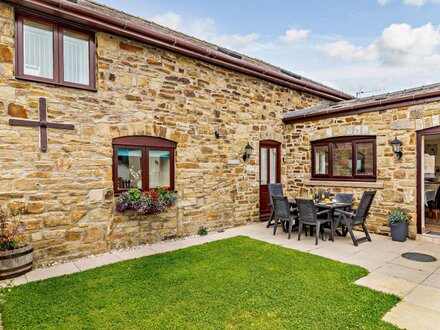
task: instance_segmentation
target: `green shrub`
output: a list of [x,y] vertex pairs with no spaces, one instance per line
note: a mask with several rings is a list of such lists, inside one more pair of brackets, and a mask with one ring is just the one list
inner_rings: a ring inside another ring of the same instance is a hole
[[201,236],[205,236],[209,233],[208,232],[207,228],[206,228],[202,226],[202,228],[201,226],[198,230],[198,235]]
[[408,210],[400,208],[398,208],[392,212],[389,213],[387,219],[388,217],[388,222],[391,224],[395,223],[404,222],[408,223],[411,221],[411,217]]

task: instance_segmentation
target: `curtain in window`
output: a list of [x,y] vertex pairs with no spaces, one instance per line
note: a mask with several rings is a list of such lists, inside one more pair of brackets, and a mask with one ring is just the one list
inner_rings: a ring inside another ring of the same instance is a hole
[[63,38],[64,66],[64,81],[69,82],[86,85],[89,85],[89,46],[88,37],[68,32],[64,32]]
[[163,187],[164,186],[170,187],[170,151],[149,150],[149,187],[154,188],[159,186]]
[[24,74],[45,78],[53,79],[53,31],[51,27],[46,26],[33,22],[25,21],[23,29],[24,31],[23,35],[24,41],[23,49],[24,55]]

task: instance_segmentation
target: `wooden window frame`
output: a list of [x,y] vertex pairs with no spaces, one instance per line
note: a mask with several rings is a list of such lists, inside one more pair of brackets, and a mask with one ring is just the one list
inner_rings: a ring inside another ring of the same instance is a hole
[[[311,142],[311,180],[345,181],[356,181],[375,182],[377,179],[377,163],[376,140],[376,136],[352,136],[348,137],[342,137],[330,138]],[[333,176],[333,146],[337,143],[351,143],[352,147],[352,176]],[[357,157],[357,145],[360,143],[371,143],[373,148],[373,175],[359,174],[356,173]],[[328,148],[328,174],[319,174],[315,173],[315,148],[325,146]]]
[[[93,91],[96,91],[96,60],[95,56],[96,50],[95,37],[95,33],[67,25],[50,19],[42,18],[26,14],[17,14],[15,22],[15,55],[16,59],[15,64],[16,74],[16,78],[19,79],[50,84],[54,85],[74,88]],[[53,28],[53,79],[24,74],[24,21],[27,20],[43,25]],[[64,81],[64,69],[63,50],[64,44],[63,39],[64,31],[68,31],[88,37],[89,49],[89,84],[87,85]]]
[[124,137],[115,138],[112,143],[113,149],[113,183],[115,196],[130,189],[120,189],[118,186],[118,149],[134,149],[142,151],[142,162],[141,166],[142,172],[142,187],[141,191],[147,191],[150,189],[156,187],[149,187],[149,151],[154,150],[169,151],[170,155],[170,190],[175,192],[175,151],[178,143],[172,141],[160,138],[148,136],[128,136]]

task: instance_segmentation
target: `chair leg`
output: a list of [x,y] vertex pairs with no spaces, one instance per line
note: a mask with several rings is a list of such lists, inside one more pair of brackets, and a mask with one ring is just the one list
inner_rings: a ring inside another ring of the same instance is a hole
[[272,209],[271,208],[271,213],[267,223],[266,228],[269,228],[273,219],[274,214],[274,210]]
[[364,222],[362,223],[362,227],[368,241],[370,242],[372,241],[368,231]]
[[293,219],[290,219],[289,222],[288,235],[288,239],[292,238],[291,237],[291,234],[293,226]]
[[437,208],[435,211],[435,217],[437,224],[439,221],[439,211]]
[[276,235],[276,232],[278,224],[278,219],[274,219],[274,226],[273,235]]
[[334,242],[334,238],[335,230],[333,220],[331,220],[330,223],[331,231],[331,235],[330,239],[333,243]]
[[318,245],[318,241],[320,233],[320,225],[319,221],[316,225],[315,236],[315,245]]
[[298,241],[300,241],[301,236],[303,229],[303,225],[300,221],[299,223],[298,228]]
[[349,223],[347,221],[346,225],[346,229],[350,235],[354,245],[357,246],[358,246],[358,243],[353,232],[351,227]]

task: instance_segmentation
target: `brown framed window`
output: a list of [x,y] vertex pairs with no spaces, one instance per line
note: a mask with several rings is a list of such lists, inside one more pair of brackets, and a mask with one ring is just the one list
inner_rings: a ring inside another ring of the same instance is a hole
[[369,136],[353,136],[351,137],[344,137],[332,138],[311,142],[312,164],[312,179],[338,180],[343,181],[376,181],[376,138]]
[[113,172],[114,192],[117,194],[135,188],[145,191],[159,186],[164,187],[168,187],[172,190],[175,190],[174,176],[175,170],[175,155],[176,143],[172,141],[160,138],[147,136],[128,136],[113,139]]
[[22,79],[84,89],[95,90],[95,34],[87,31],[71,28],[54,21],[18,14],[16,20],[16,77]]

